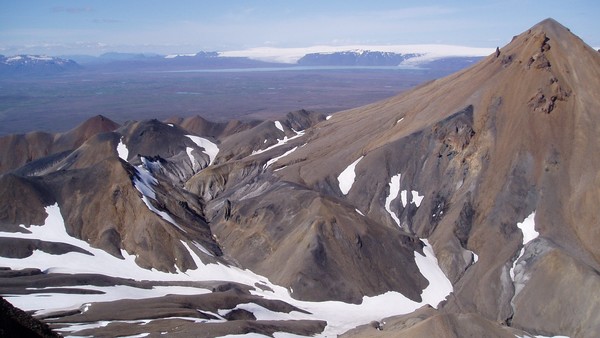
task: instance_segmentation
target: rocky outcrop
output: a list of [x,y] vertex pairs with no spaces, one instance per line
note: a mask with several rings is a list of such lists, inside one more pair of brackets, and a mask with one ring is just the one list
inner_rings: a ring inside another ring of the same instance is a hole
[[14,307],[0,296],[0,336],[5,337],[40,337],[46,338],[62,337],[50,329],[48,325],[36,319],[22,310]]

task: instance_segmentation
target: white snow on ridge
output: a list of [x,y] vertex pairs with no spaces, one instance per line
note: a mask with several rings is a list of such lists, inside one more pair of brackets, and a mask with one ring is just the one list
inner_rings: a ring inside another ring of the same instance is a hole
[[355,180],[356,173],[355,172],[355,168],[358,163],[365,156],[362,156],[352,163],[340,173],[338,177],[339,187],[341,191],[344,195],[348,194]]
[[213,163],[219,151],[219,150],[218,146],[214,143],[204,138],[192,135],[184,135],[187,137],[191,140],[198,146],[203,148],[204,149],[204,153],[208,155],[210,159],[209,164],[210,165]]
[[474,57],[477,56],[487,56],[494,52],[495,48],[484,48],[436,44],[416,44],[414,45],[357,45],[335,46],[325,46],[325,45],[295,48],[260,47],[234,51],[226,51],[218,53],[221,56],[236,57],[246,57],[257,60],[279,62],[293,64],[307,54],[316,53],[331,53],[358,50],[365,50],[383,52],[390,52],[404,54],[421,54],[421,56],[407,60],[416,60],[412,63],[417,63],[438,58],[456,56]]
[[123,143],[123,137],[121,137],[116,149],[119,157],[125,161],[129,160],[128,159],[128,150],[127,146]]
[[274,121],[275,127],[281,131],[284,132],[284,129],[280,121]]
[[271,159],[265,164],[263,168],[265,169],[269,167],[271,165],[275,163],[280,159],[285,157],[292,153],[300,147],[295,147],[291,149],[285,152],[285,153],[281,155]]
[[400,183],[401,175],[400,173],[396,175],[392,177],[391,177],[389,185],[389,194],[385,202],[385,208],[397,224],[398,225],[400,225],[400,221],[397,216],[391,209],[391,202],[395,199],[397,198],[399,191],[400,187]]
[[[304,135],[305,131],[295,131],[296,135],[289,138],[285,135],[283,139],[278,139],[276,144],[275,144],[264,149],[258,150],[253,151],[250,156],[260,154],[268,151],[275,148],[283,145],[290,141],[295,139]],[[266,139],[265,142],[267,141]]]

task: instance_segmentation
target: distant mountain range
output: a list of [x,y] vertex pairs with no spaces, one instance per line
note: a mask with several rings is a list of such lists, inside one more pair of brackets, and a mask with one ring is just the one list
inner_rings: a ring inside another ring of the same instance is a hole
[[18,55],[7,57],[3,55],[0,55],[0,75],[20,75],[33,74],[44,75],[60,73],[68,71],[78,70],[82,68],[78,63],[72,60],[63,58],[37,55]]
[[402,54],[390,52],[386,52],[363,50],[356,50],[352,51],[347,51],[328,53],[313,53],[307,54],[297,61],[297,64],[305,66],[397,66],[408,59],[420,56],[420,54]]
[[483,57],[492,53],[493,49],[435,45],[417,45],[413,46],[355,46],[334,47],[326,46],[303,48],[259,48],[237,51],[216,52],[212,51],[203,51],[193,54],[174,54],[166,55],[142,53],[124,53],[110,52],[99,56],[79,55],[67,55],[59,57],[32,55],[0,56],[0,75],[50,75],[76,71],[176,71],[196,69],[223,69],[306,66],[325,67],[349,67],[416,66],[424,68],[435,67],[447,68],[450,64],[452,70],[458,70]]

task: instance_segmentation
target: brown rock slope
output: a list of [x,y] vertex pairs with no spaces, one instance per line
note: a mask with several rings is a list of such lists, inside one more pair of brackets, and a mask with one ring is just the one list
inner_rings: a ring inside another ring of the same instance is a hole
[[[43,158],[47,158],[44,164],[49,165],[63,158],[71,151],[81,145],[90,138],[96,134],[108,132],[116,129],[120,126],[104,116],[99,115],[87,120],[75,128],[67,132],[63,133],[54,134],[39,132],[34,132],[26,134],[16,134],[0,137],[0,174],[13,170],[33,161]],[[38,169],[42,163],[38,163]]]
[[[393,227],[395,223],[383,207],[392,176],[401,173],[400,190],[414,190],[425,197],[419,207],[411,203],[403,207],[398,197],[392,204],[403,228],[432,241],[442,267],[455,286],[455,292],[443,307],[445,311],[463,313],[476,312],[491,320],[505,322],[532,332],[590,336],[589,332],[600,332],[599,304],[600,236],[598,225],[600,194],[600,143],[597,138],[600,124],[600,55],[553,19],[547,19],[512,40],[509,44],[471,68],[385,101],[341,113],[317,126],[306,145],[278,162],[284,168],[275,174],[283,179],[322,191],[337,190],[336,195],[343,196],[335,184],[337,175],[360,156],[365,156],[356,167],[356,180],[346,199],[375,220]],[[511,280],[510,269],[520,255],[523,236],[517,225],[534,211],[539,238],[527,244],[519,262],[525,269]],[[466,250],[474,251],[480,258],[475,264]]]
[[[196,174],[186,186],[208,200],[209,220],[227,255],[293,289],[300,298],[342,299],[356,301],[360,294],[374,294],[386,288],[399,289],[409,296],[421,288],[393,275],[377,274],[381,287],[356,277],[348,284],[340,272],[325,276],[309,258],[293,253],[306,240],[320,247],[320,262],[336,261],[327,271],[359,269],[363,274],[387,271],[395,259],[377,261],[377,265],[363,266],[358,259],[349,262],[338,258],[360,256],[360,248],[349,246],[352,231],[364,240],[360,224],[367,224],[371,231],[428,238],[433,245],[441,266],[454,285],[454,292],[440,310],[449,313],[477,313],[487,320],[506,324],[535,333],[586,336],[600,333],[599,290],[600,252],[597,247],[600,192],[598,126],[600,122],[600,55],[557,22],[549,18],[514,38],[512,42],[473,67],[389,99],[337,114],[270,152],[244,157]],[[305,264],[291,274],[342,285],[335,293],[322,294],[322,285],[305,284],[280,276],[282,266],[276,263],[281,251],[289,253],[284,269]],[[323,201],[335,201],[340,209],[327,202],[304,215],[285,205],[299,203],[306,189]],[[356,179],[346,195],[339,188],[338,175],[362,156],[355,168]],[[524,233],[517,225],[532,215],[539,237],[524,244]],[[345,220],[330,229],[313,232],[310,219]],[[293,184],[282,197],[275,194],[278,179]],[[287,235],[303,231],[292,244],[279,239],[278,230]],[[367,220],[348,218],[353,207],[365,213]],[[384,206],[391,193],[397,196],[388,206],[399,220],[399,226]],[[399,191],[390,191],[392,178],[400,173]],[[234,194],[249,185],[251,191]],[[309,244],[303,252],[315,252]]]
[[[151,152],[154,159],[145,160],[145,165],[135,167],[119,158],[117,152],[117,145],[122,138],[128,139],[134,137],[113,132],[95,135],[60,160],[36,169],[34,162],[30,165],[33,172],[43,172],[42,176],[21,176],[11,173],[0,176],[0,189],[5,192],[0,197],[0,224],[2,230],[19,231],[18,225],[42,224],[46,216],[44,207],[57,202],[65,220],[66,230],[71,236],[85,240],[95,247],[100,248],[121,259],[121,249],[136,255],[136,262],[142,267],[174,272],[178,270],[196,269],[196,265],[182,242],[197,242],[207,249],[210,253],[220,257],[221,253],[202,214],[202,208],[194,196],[170,184],[162,184],[155,178],[148,184],[154,196],[146,197],[139,191],[144,174],[163,177],[163,168],[169,164],[164,160],[165,166],[161,165],[159,153]],[[174,141],[163,153],[176,148],[185,155],[186,167],[180,163],[178,167],[189,168],[189,159],[185,151],[185,145],[197,147],[180,131],[174,131]],[[172,221],[164,218],[157,212],[167,212]],[[141,157],[133,156],[138,163]],[[175,128],[164,126],[170,130]]]

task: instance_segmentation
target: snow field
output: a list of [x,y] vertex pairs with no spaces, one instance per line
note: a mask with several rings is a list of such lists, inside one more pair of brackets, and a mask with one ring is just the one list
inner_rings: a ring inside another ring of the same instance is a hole
[[[207,281],[211,280],[232,281],[249,285],[262,284],[271,288],[272,292],[257,288],[251,293],[270,299],[278,299],[312,313],[292,312],[288,314],[273,312],[254,304],[244,304],[237,307],[251,310],[259,319],[288,320],[311,319],[325,320],[329,323],[320,337],[331,337],[346,331],[358,325],[389,316],[409,313],[427,303],[435,307],[453,289],[437,264],[437,260],[426,240],[424,249],[425,257],[415,252],[415,260],[420,271],[431,284],[422,292],[423,301],[418,303],[408,299],[400,293],[390,292],[373,297],[364,297],[362,304],[350,304],[337,301],[313,302],[294,300],[287,289],[270,283],[268,279],[250,271],[219,264],[204,264],[190,247],[184,243],[199,269],[173,274],[139,268],[135,262],[135,257],[122,251],[124,259],[119,259],[101,250],[93,248],[86,242],[67,235],[59,206],[53,205],[46,208],[48,216],[43,226],[33,226],[27,229],[32,233],[0,233],[4,237],[34,238],[72,244],[91,253],[92,255],[71,252],[64,255],[52,255],[39,251],[24,259],[13,259],[0,257],[0,265],[8,266],[14,269],[39,268],[48,273],[60,272],[67,273],[95,273],[138,280],[185,281]],[[196,294],[209,291],[204,289],[174,286],[156,287],[147,291],[125,286],[105,287],[85,286],[85,288],[103,291],[106,295],[54,294],[46,294],[14,295],[8,298],[13,304],[26,310],[34,310],[41,314],[67,309],[75,309],[89,307],[88,303],[134,297],[139,298],[159,297],[168,294]]]
[[306,47],[294,48],[260,47],[241,50],[219,52],[219,56],[242,57],[246,57],[257,60],[278,62],[294,64],[301,58],[307,54],[314,53],[330,54],[337,52],[358,51],[363,50],[383,52],[390,52],[402,54],[420,54],[420,56],[407,60],[412,64],[416,64],[437,59],[444,57],[459,56],[487,56],[494,52],[494,48],[481,48],[451,45],[433,44],[417,44],[413,45],[361,45],[327,46],[323,45]]

